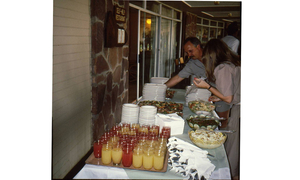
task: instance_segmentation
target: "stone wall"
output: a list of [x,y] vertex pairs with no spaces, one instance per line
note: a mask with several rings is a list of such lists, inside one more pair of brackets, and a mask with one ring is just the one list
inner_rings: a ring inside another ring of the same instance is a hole
[[118,23],[119,26],[123,27],[129,35],[129,21],[129,2],[124,0],[91,0],[91,23],[92,61],[92,117],[93,139],[95,141],[107,130],[111,128],[114,123],[120,122],[121,116],[122,104],[128,102],[128,88],[129,76],[128,69],[129,41],[123,47],[105,48],[104,45],[104,40],[106,17],[108,11],[114,11],[114,5],[118,5],[126,10],[126,23]]

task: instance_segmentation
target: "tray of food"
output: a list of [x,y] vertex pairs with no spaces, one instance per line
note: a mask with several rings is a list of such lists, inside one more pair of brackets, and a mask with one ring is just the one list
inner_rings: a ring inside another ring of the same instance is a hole
[[200,100],[196,101],[192,101],[188,102],[188,106],[192,112],[197,113],[195,114],[199,114],[202,111],[211,112],[215,109],[215,105],[212,103],[206,101]]
[[157,112],[163,114],[168,114],[175,113],[183,117],[183,112],[182,114],[183,108],[183,104],[179,103],[171,102],[153,101],[148,100],[144,101],[140,101],[139,104],[140,107],[145,105],[149,105],[156,106],[157,108]]

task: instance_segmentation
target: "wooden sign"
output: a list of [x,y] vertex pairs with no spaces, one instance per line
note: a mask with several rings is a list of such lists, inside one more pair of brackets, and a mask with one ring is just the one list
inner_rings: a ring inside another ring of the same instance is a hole
[[118,6],[114,6],[114,16],[116,21],[119,22],[125,23],[126,21],[126,11],[125,9]]
[[120,47],[124,45],[125,45],[128,40],[128,37],[126,32],[124,28],[119,26],[116,22],[116,21],[111,10],[107,14],[107,19],[105,23],[105,41],[104,46],[107,47]]

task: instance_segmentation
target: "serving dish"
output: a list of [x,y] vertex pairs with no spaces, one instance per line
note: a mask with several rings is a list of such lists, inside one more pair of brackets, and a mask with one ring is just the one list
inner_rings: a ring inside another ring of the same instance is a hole
[[197,101],[192,101],[188,102],[188,106],[192,112],[197,113],[195,114],[199,114],[202,113],[198,111],[204,111],[211,112],[215,109],[215,105],[207,101],[199,100]]
[[169,114],[174,113],[178,114],[179,116],[183,116],[183,112],[182,114],[183,108],[183,104],[179,103],[172,102],[154,101],[150,100],[146,100],[144,101],[140,101],[138,105],[141,107],[142,106],[149,105],[158,107],[157,108],[157,113],[165,114]]
[[201,148],[208,149],[212,149],[216,148],[220,146],[226,141],[227,137],[228,136],[224,133],[220,132],[216,132],[212,130],[200,129],[194,130],[196,131],[191,130],[188,132],[190,140],[197,146]]
[[217,128],[220,124],[220,120],[222,120],[222,118],[218,118],[214,116],[210,115],[207,115],[201,114],[199,115],[190,115],[186,120],[190,128],[192,128],[194,130],[202,128],[207,129],[211,129],[213,130]]

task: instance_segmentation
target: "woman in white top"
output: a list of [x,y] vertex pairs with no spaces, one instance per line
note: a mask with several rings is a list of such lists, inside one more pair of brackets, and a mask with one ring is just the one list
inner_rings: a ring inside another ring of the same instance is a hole
[[211,39],[206,45],[203,51],[203,63],[205,67],[208,81],[213,83],[217,86],[213,87],[208,83],[200,79],[195,79],[194,81],[195,85],[201,88],[207,88],[214,95],[209,98],[213,101],[218,101],[222,100],[232,106],[229,119],[228,124],[226,129],[235,130],[237,131],[232,134],[228,134],[227,140],[225,143],[225,147],[227,154],[231,170],[231,173],[234,178],[239,176],[239,138],[240,104],[240,68],[241,62],[239,56],[233,53],[223,41],[216,39]]

